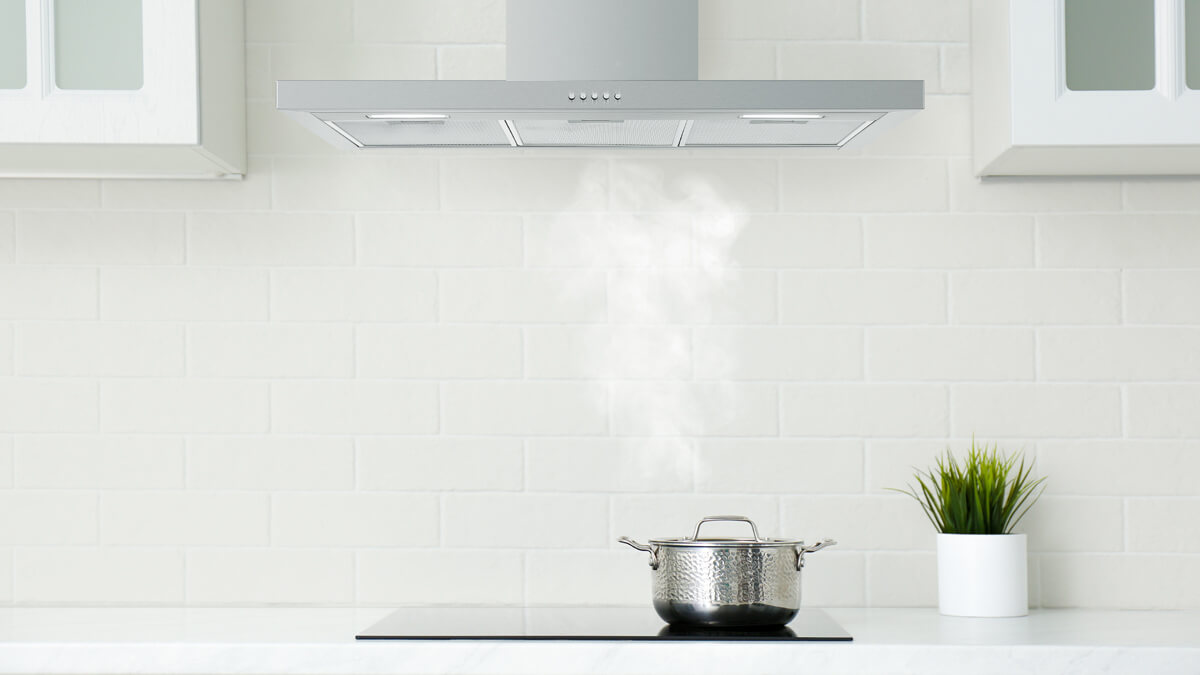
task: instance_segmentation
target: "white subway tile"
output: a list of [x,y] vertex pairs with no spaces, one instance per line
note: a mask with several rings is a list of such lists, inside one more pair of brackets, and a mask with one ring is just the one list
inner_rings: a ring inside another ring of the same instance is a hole
[[1124,318],[1128,323],[1169,324],[1200,324],[1200,302],[1195,301],[1195,291],[1200,289],[1200,271],[1184,270],[1125,270],[1123,274]]
[[7,432],[95,432],[98,426],[97,386],[95,382],[73,379],[22,379],[0,378],[0,430]]
[[188,330],[188,373],[194,377],[327,377],[352,376],[354,372],[354,338],[352,326],[327,323],[319,324],[223,323],[191,326]]
[[615,323],[656,324],[663,323],[773,323],[776,318],[777,293],[776,274],[762,270],[739,270],[731,265],[696,269],[636,270],[613,270],[608,277],[609,319]]
[[[324,43],[309,41],[297,44],[275,44],[270,46],[270,80],[340,80],[344,79],[387,80],[399,79],[408,80],[433,79],[436,66],[436,49],[431,46],[407,44],[403,41],[390,39],[375,43],[337,42]],[[273,89],[268,96],[274,98]]]
[[[273,204],[276,209],[295,211],[318,210],[341,211],[377,210],[394,210],[399,211],[436,209],[439,204],[438,162],[432,159],[404,157],[325,156],[321,157],[277,157],[272,161]],[[292,123],[288,120],[280,120],[279,124]]]
[[520,553],[504,551],[462,551],[444,550],[422,551],[367,550],[358,553],[357,574],[358,602],[374,605],[389,604],[410,606],[415,605],[521,605],[523,596],[523,561]]
[[0,264],[9,263],[13,262],[15,258],[15,227],[13,214],[9,213],[0,213]]
[[329,380],[319,381],[276,382],[271,385],[271,427],[274,432],[295,433],[422,434],[435,432],[439,429],[437,384],[371,381]]
[[445,321],[534,323],[539,322],[583,322],[603,320],[605,311],[605,280],[602,273],[591,270],[565,271],[547,271],[543,270],[465,271],[440,271],[440,318]]
[[[335,158],[346,150],[333,144],[280,113],[276,108],[275,95],[268,98],[250,99],[246,101],[247,152],[254,156],[262,157],[269,163],[273,157],[286,156],[291,157],[298,156],[310,157],[321,156]],[[266,173],[268,181],[272,180],[272,170]],[[335,49],[344,45],[326,45]],[[322,52],[326,50],[319,48],[313,51]],[[315,43],[297,46],[309,47]],[[307,79],[306,75],[295,79]]]
[[362,438],[357,441],[358,488],[366,490],[457,491],[485,490],[492,491],[520,490],[523,482],[522,473],[523,463],[522,444],[519,439],[453,439],[449,438],[405,439]]
[[69,268],[0,266],[0,319],[92,319],[97,317],[97,274],[94,269]]
[[781,388],[782,434],[789,436],[855,436],[943,437],[947,431],[947,396],[945,387],[934,385],[860,384],[839,385],[785,385]]
[[[858,42],[785,41],[779,44],[779,59],[778,74],[780,79],[915,79],[924,81],[927,93],[939,93],[939,55],[937,46],[918,44],[891,44]],[[817,40],[830,40],[831,36],[818,36]]]
[[0,202],[6,209],[33,208],[94,208],[100,205],[99,182],[92,180],[28,179],[6,179],[0,182]]
[[15,483],[24,488],[88,489],[155,489],[183,487],[184,460],[182,439],[157,436],[93,436],[56,434],[20,436],[14,443]]
[[1145,268],[1166,267],[1185,268],[1200,265],[1200,235],[1195,226],[1195,215],[1166,215],[1122,214],[1118,215],[1079,215],[1039,216],[1038,229],[1039,265],[1046,267],[1087,268]]
[[841,551],[827,548],[816,554],[806,556],[804,569],[801,580],[802,584],[802,607],[866,607],[866,555],[862,553]]
[[764,0],[754,4],[754,11],[748,11],[745,3],[734,0],[703,0],[700,4],[700,34],[702,38],[785,40],[808,39],[854,39],[860,37],[859,30],[860,15],[858,3],[833,0]]
[[1126,434],[1131,437],[1168,438],[1192,439],[1200,436],[1200,417],[1195,413],[1200,407],[1200,384],[1144,384],[1127,386],[1125,393],[1126,421]]
[[184,379],[160,380],[115,380],[102,383],[100,389],[101,426],[105,432],[140,432],[145,433],[216,432],[221,433],[262,432],[268,429],[268,392],[265,384],[252,382],[230,382]]
[[348,438],[332,438],[261,436],[232,437],[224,436],[201,436],[188,439],[187,458],[187,488],[207,490],[333,490],[354,488],[354,443]]
[[443,527],[442,532],[444,546],[464,548],[607,548],[608,499],[602,496],[582,495],[480,495],[461,493],[444,497]]
[[954,0],[919,0],[915,2],[896,3],[891,0],[866,0],[863,9],[864,13],[865,39],[875,41],[960,42],[965,42],[969,39],[970,27],[969,4]]
[[8,376],[13,374],[15,369],[15,353],[14,349],[15,337],[15,332],[12,324],[0,323],[0,376]]
[[839,324],[937,324],[946,322],[946,277],[944,273],[927,271],[791,271],[780,274],[782,322],[788,323]]
[[360,377],[443,378],[520,378],[522,371],[522,341],[521,328],[515,326],[467,325],[428,325],[414,326],[379,324],[357,326],[354,354],[357,365],[357,373]]
[[840,550],[863,551],[895,550],[908,551],[936,549],[935,530],[926,518],[919,505],[903,495],[885,496],[856,495],[852,496],[810,496],[782,498],[783,531],[812,543],[831,537],[838,541]]
[[971,126],[970,97],[961,95],[932,95],[926,97],[924,109],[893,132],[887,133],[863,146],[862,153],[867,156],[968,156],[971,152]]
[[506,73],[506,53],[504,45],[460,45],[446,46],[437,46],[437,79],[454,80],[466,79],[473,80],[504,80]]
[[349,42],[353,35],[353,5],[349,2],[326,3],[319,0],[247,0],[245,14],[245,33],[247,43],[304,42]]
[[415,547],[436,545],[438,541],[438,505],[436,496],[417,495],[348,493],[295,493],[275,493],[271,499],[271,544],[278,546],[322,546],[337,547],[360,546],[364,547],[393,546]]
[[802,494],[825,493],[858,493],[862,491],[863,449],[861,442],[840,440],[823,441],[763,440],[701,440],[696,459],[696,482],[698,491],[720,493],[798,493]]
[[1033,219],[1027,216],[982,214],[954,215],[898,215],[869,215],[865,219],[866,261],[867,267],[924,269],[931,268],[1026,268],[1032,266],[1034,254],[1034,236]]
[[941,50],[941,85],[940,90],[944,93],[969,93],[971,85],[971,66],[970,51],[968,45],[942,45]]
[[513,158],[450,158],[442,160],[441,179],[443,206],[447,211],[480,211],[549,212],[594,211],[606,205],[608,191],[608,164],[594,159],[538,158],[524,156]]
[[692,371],[692,348],[690,330],[684,326],[663,324],[644,326],[533,326],[525,328],[526,376],[533,378],[651,379],[688,377]]
[[[245,176],[240,180],[167,180],[162,179],[140,180],[121,179],[100,181],[102,204],[107,209],[141,209],[164,210],[195,209],[268,209],[271,205],[270,161],[266,158],[249,157]],[[247,87],[262,86],[268,89],[260,96],[275,98],[275,79],[257,84],[253,81],[257,74],[253,70],[259,48],[250,47],[246,51],[247,74]],[[261,61],[266,62],[265,48],[261,48]]]
[[42,491],[6,490],[0,493],[0,546],[24,545],[41,546],[55,546],[93,544],[97,543],[97,496],[95,492],[73,491]]
[[[716,514],[736,514],[750,518],[756,525],[760,536],[800,538],[798,533],[783,531],[780,526],[778,497],[772,496],[724,495],[709,494],[685,495],[616,495],[612,497],[612,520],[609,541],[613,543],[617,536],[628,536],[643,543],[648,539],[690,537],[701,518]],[[701,536],[723,536],[746,537],[751,535],[751,528],[742,522],[718,523],[705,524],[701,530]],[[645,564],[645,557],[638,560]],[[610,547],[617,548],[614,542]]]
[[[1118,498],[1066,497],[1046,496],[1039,499],[1030,509],[1014,530],[1028,534],[1028,551],[1033,552],[1107,552],[1122,551],[1124,547],[1123,534],[1130,525],[1124,521],[1122,500]],[[1054,480],[1056,476],[1048,474],[1048,480]]]
[[184,262],[184,215],[171,213],[34,211],[20,213],[17,220],[16,243],[18,260],[23,263],[83,264],[179,264]]
[[526,459],[527,490],[538,492],[648,492],[666,493],[691,491],[695,449],[691,440],[638,438],[639,439],[572,439],[568,442],[557,440],[527,440]]
[[269,549],[248,548],[244,549],[198,549],[187,551],[187,597],[189,603],[227,605],[276,605],[349,604],[354,602],[355,573],[354,552],[345,550]]
[[11,488],[14,484],[15,465],[14,442],[11,436],[0,435],[0,488]]
[[165,604],[180,605],[184,600],[184,557],[182,551],[176,549],[55,547],[51,548],[18,548],[13,552],[14,600],[19,603],[86,604],[90,603]]
[[583,382],[450,382],[442,385],[443,429],[445,433],[475,435],[597,435],[606,432],[608,391],[604,386]]
[[969,160],[956,158],[949,161],[950,191],[950,209],[955,211],[1010,212],[1041,214],[1045,212],[1095,211],[1118,211],[1121,207],[1121,187],[1118,181],[1083,181],[1068,177],[1042,177],[984,181],[975,176]]
[[900,552],[890,553],[883,552],[867,554],[867,605],[874,607],[935,607],[937,603],[936,553]]
[[710,232],[704,227],[709,221],[698,223],[694,214],[678,213],[590,213],[581,214],[531,215],[525,221],[525,263],[532,267],[613,268],[653,269],[686,266],[692,261],[692,248],[703,247],[710,255],[723,256],[728,245],[728,240],[708,238],[698,242],[696,238]]
[[870,380],[913,381],[1032,380],[1034,376],[1034,335],[1032,329],[1000,327],[875,327],[867,329],[867,373]]
[[714,79],[718,80],[731,79],[776,79],[776,43],[769,41],[724,40],[702,39],[699,41],[698,68],[699,78],[703,80]]
[[1179,441],[1110,440],[1104,441],[1075,440],[1043,441],[1038,443],[1038,471],[1048,477],[1047,494],[1075,495],[1170,496],[1200,495],[1200,445],[1193,440]]
[[505,35],[505,4],[499,0],[462,0],[452,3],[431,3],[408,0],[354,0],[355,40],[361,42],[416,42],[447,43],[503,42]]
[[16,330],[16,371],[25,375],[74,376],[182,376],[184,372],[184,330],[182,326],[163,323],[54,322],[50,323],[21,323]]
[[426,321],[437,317],[437,280],[434,272],[373,269],[356,269],[336,270],[305,269],[301,270],[276,270],[271,273],[270,313],[273,320],[344,321]]
[[136,491],[132,492],[108,492],[101,496],[100,521],[101,542],[106,545],[121,546],[258,546],[268,544],[268,495],[248,492],[183,492]]
[[982,438],[1001,437],[1099,437],[1119,435],[1121,431],[1121,398],[1119,388],[1113,385],[1037,384],[964,384],[951,387],[952,433],[959,436],[977,435]]
[[733,242],[716,241],[730,249],[716,248],[719,254],[728,256],[729,264],[743,267],[786,268],[857,268],[862,266],[862,232],[858,217],[835,215],[785,214],[784,215],[754,214],[737,230]]
[[652,596],[651,582],[652,576],[647,564],[647,554],[623,548],[619,551],[532,551],[527,554],[525,581],[526,592],[524,602],[532,606],[644,606]]
[[707,228],[723,231],[746,219],[745,212],[770,212],[778,210],[779,198],[777,160],[773,158],[751,159],[722,158],[718,160],[695,156],[684,159],[646,159],[635,162],[616,162],[611,165],[611,208],[624,212],[647,213],[660,212],[697,214],[693,217]]
[[364,265],[426,267],[509,267],[522,265],[522,225],[519,217],[506,215],[488,216],[431,213],[427,214],[362,214],[357,217],[358,263]]
[[1200,209],[1200,196],[1197,192],[1194,178],[1170,178],[1159,176],[1154,177],[1126,178],[1124,182],[1126,209],[1133,211],[1162,211],[1195,212]]
[[950,273],[951,318],[954,323],[981,324],[1079,324],[1118,323],[1120,316],[1120,282],[1117,272],[1095,271],[1015,271],[963,271]]
[[253,265],[258,266],[285,265],[304,266],[346,265],[354,263],[354,226],[350,215],[324,214],[240,213],[201,213],[190,216],[188,224],[188,263],[198,265]]
[[[782,209],[787,211],[806,212],[866,212],[943,211],[947,210],[946,165],[945,160],[925,158],[891,158],[859,157],[843,158],[818,157],[781,160],[781,184],[788,186],[782,193]],[[829,72],[821,77],[836,77]],[[855,43],[852,47],[857,50],[862,46]],[[854,185],[853,191],[846,191],[849,185]]]
[[775,385],[762,383],[704,382],[651,382],[647,383],[617,383],[612,391],[613,434],[625,436],[774,436],[778,434],[778,395]]
[[1049,380],[1075,380],[1103,382],[1137,380],[1200,380],[1200,360],[1194,358],[1195,346],[1200,338],[1200,328],[1136,327],[1110,327],[1046,328],[1038,331],[1039,377]]
[[[147,269],[104,268],[100,275],[100,316],[105,319],[164,320],[251,320],[268,318],[268,276],[265,270],[187,269],[156,268]],[[91,302],[95,304],[94,293]]]
[[1147,609],[1181,609],[1195,607],[1200,601],[1200,556],[1163,555],[1087,554],[1055,554],[1041,556],[1042,606],[1049,608],[1120,609],[1124,610]]
[[698,327],[694,332],[696,377],[709,379],[808,381],[813,380],[858,380],[863,376],[863,332],[856,328],[809,326],[757,326],[753,327]]
[[0,550],[0,602],[9,603],[13,600],[13,558],[11,550]]
[[1140,552],[1183,553],[1193,554],[1200,553],[1200,528],[1196,527],[1200,520],[1200,499],[1193,497],[1186,498],[1128,499],[1128,521],[1126,525],[1130,550]]

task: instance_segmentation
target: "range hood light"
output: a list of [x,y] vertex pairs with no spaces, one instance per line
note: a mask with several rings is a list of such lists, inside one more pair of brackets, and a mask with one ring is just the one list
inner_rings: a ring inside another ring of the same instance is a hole
[[403,113],[387,113],[385,114],[366,114],[367,119],[378,120],[420,121],[435,121],[449,119],[449,115],[443,114]]
[[817,114],[743,114],[738,117],[747,120],[804,120],[823,119],[825,115]]

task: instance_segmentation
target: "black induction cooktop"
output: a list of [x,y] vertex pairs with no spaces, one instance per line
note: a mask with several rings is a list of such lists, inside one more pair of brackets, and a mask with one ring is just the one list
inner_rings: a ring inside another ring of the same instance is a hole
[[454,607],[400,609],[358,634],[357,640],[516,640],[705,641],[849,641],[853,638],[823,610],[804,608],[788,626],[763,629],[720,629],[692,628],[666,625],[650,608],[559,607],[541,608]]

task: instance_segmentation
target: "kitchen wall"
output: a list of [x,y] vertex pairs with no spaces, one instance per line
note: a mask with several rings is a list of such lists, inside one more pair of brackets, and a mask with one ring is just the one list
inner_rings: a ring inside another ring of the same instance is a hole
[[1043,606],[1200,608],[1200,181],[1183,179],[976,180],[971,173],[967,3],[960,0],[701,0],[702,78],[924,78],[928,109],[867,149],[829,156],[790,151],[337,153],[272,109],[276,78],[503,78],[504,3],[493,0],[246,0],[250,173],[244,182],[0,180],[0,602],[16,604],[293,604],[534,603],[644,604],[647,592],[645,560],[614,537],[682,536],[702,514],[746,513],[768,534],[839,538],[841,546],[813,556],[804,581],[807,604],[842,606],[934,605],[934,536],[915,503],[889,491],[948,445],[962,449],[972,437],[1026,451],[1049,478],[1046,495],[1029,515],[1032,601]]

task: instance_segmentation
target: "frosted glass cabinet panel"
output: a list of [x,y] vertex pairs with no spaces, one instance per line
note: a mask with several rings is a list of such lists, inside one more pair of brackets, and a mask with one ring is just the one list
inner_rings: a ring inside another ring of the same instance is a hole
[[143,86],[143,29],[141,0],[54,0],[53,22],[54,26],[55,85],[60,89],[89,90],[137,90]]
[[22,89],[26,86],[27,78],[25,0],[0,0],[0,90]]
[[1200,16],[1200,0],[972,0],[973,153],[976,173],[981,176],[1012,175],[1200,175]]

